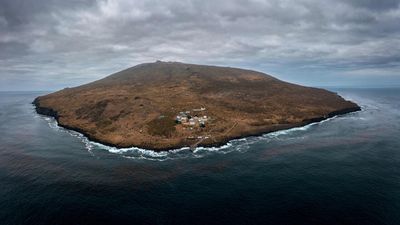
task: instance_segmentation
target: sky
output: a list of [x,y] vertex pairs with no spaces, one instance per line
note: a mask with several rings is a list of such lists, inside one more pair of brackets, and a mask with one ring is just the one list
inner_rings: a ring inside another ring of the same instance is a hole
[[400,86],[400,15],[399,0],[295,0],[167,0],[39,0],[0,0],[0,91],[16,90],[54,90],[75,86],[99,79],[118,71],[139,64],[159,60],[246,68],[261,71],[287,81],[309,86],[379,87]]

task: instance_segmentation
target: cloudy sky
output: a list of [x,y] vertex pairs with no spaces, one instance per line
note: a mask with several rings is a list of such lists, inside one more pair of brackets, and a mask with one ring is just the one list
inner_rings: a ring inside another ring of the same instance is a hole
[[159,60],[241,67],[262,71],[291,82],[315,86],[400,86],[400,15],[399,0],[337,0],[333,1],[307,0],[209,0],[97,0],[0,0],[0,90],[54,90],[69,86],[74,86],[98,79],[112,73],[140,63]]

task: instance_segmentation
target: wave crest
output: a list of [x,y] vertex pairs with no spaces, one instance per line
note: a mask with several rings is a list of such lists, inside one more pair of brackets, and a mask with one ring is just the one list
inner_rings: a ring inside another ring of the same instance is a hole
[[292,128],[269,133],[258,136],[249,137],[231,140],[227,144],[217,147],[198,147],[191,151],[189,147],[157,152],[152,150],[144,149],[136,147],[124,148],[119,148],[107,146],[96,142],[91,141],[81,133],[60,127],[55,119],[51,117],[40,115],[48,124],[50,128],[54,129],[58,131],[65,132],[81,140],[84,144],[88,152],[94,156],[96,156],[96,152],[101,151],[106,151],[110,153],[115,154],[128,159],[140,159],[160,161],[189,158],[201,158],[213,154],[225,154],[233,152],[245,152],[249,149],[251,145],[262,142],[267,143],[273,140],[279,140],[297,138],[303,138],[303,135],[298,135],[298,132],[304,132],[316,125],[324,123],[335,118],[333,117],[323,121],[309,124],[305,126]]

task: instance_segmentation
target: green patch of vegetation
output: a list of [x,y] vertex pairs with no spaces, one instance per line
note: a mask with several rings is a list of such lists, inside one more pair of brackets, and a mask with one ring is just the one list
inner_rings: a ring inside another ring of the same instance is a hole
[[152,135],[168,137],[172,137],[171,136],[176,130],[175,126],[176,124],[174,120],[168,117],[159,117],[151,121],[147,124],[148,126],[148,132]]
[[129,115],[130,112],[129,112],[125,110],[121,110],[118,115],[116,115],[109,118],[113,121],[116,121],[128,115]]
[[106,108],[109,102],[109,100],[102,100],[93,105],[86,105],[76,110],[75,112],[78,117],[78,118],[82,118],[89,119],[94,122],[94,121],[98,121],[101,117],[102,114]]
[[103,119],[105,120],[100,120],[96,122],[96,126],[100,128],[104,128],[110,126],[112,123],[112,121],[108,119]]

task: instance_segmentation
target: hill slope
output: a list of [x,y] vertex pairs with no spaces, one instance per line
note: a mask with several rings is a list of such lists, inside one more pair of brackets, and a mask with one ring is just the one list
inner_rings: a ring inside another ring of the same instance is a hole
[[356,104],[345,100],[336,94],[322,89],[305,87],[284,82],[263,73],[235,68],[196,65],[171,62],[158,62],[138,65],[114,74],[98,81],[77,87],[65,89],[48,95],[36,98],[34,102],[38,113],[56,117],[61,126],[81,132],[91,139],[111,146],[124,147],[134,146],[157,150],[163,150],[187,146],[206,146],[223,144],[234,138],[259,134],[306,124],[336,115],[359,110]]

